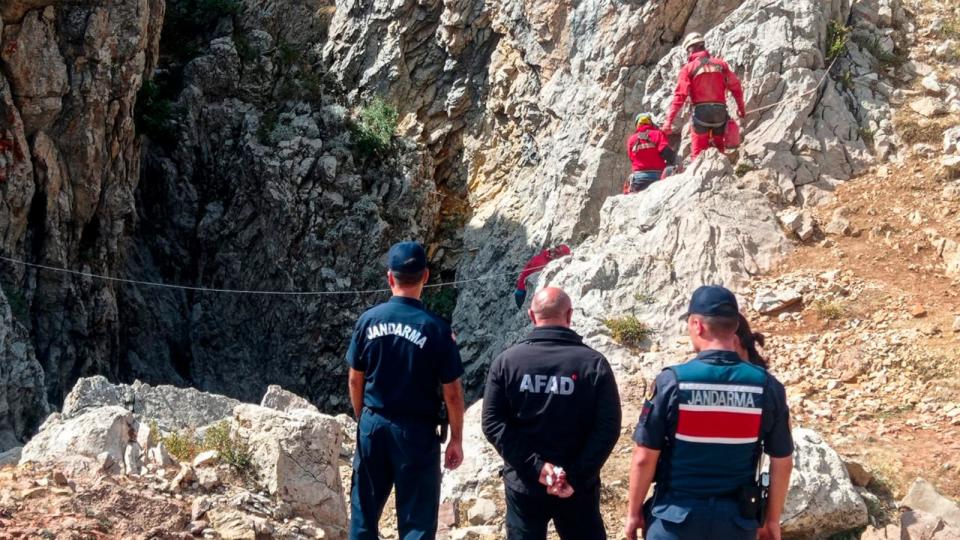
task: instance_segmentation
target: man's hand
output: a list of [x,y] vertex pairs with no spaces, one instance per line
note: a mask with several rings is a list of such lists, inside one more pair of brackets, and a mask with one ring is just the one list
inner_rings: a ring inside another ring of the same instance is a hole
[[768,520],[764,526],[758,530],[758,540],[781,540],[781,533],[779,521],[774,521]]
[[568,498],[574,494],[574,490],[566,480],[566,472],[550,463],[545,463],[541,470],[539,480],[542,485],[546,486],[548,494],[563,498]]
[[547,487],[551,486],[557,478],[554,465],[550,463],[545,463],[541,469],[539,479],[539,483]]
[[742,109],[738,109],[738,116],[740,119],[744,119],[746,115],[745,111]]
[[664,136],[668,138],[672,135],[673,131],[672,126],[668,125],[665,125],[661,130]]
[[624,534],[627,540],[637,540],[638,536],[638,531],[642,532],[645,526],[644,519],[642,513],[635,516],[628,516],[624,530]]
[[455,470],[463,463],[463,454],[462,441],[451,439],[446,448],[445,452],[444,467],[449,470]]
[[570,498],[574,493],[574,488],[564,479],[561,481],[555,482],[554,485],[547,488],[548,494],[562,498]]

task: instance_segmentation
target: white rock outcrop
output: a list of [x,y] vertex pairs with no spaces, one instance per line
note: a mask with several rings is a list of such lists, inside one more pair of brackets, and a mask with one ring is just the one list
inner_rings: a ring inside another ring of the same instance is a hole
[[852,484],[844,464],[838,454],[825,443],[817,433],[809,429],[797,428],[792,431],[795,444],[794,467],[782,520],[783,537],[814,538],[826,538],[835,533],[852,530],[867,524],[867,506]]
[[248,444],[252,454],[252,460],[258,479],[271,494],[290,504],[296,514],[313,519],[323,526],[330,538],[341,538],[346,528],[346,508],[338,468],[338,457],[340,453],[340,427],[335,418],[302,409],[284,412],[254,405],[240,405],[234,409],[233,424],[237,436]]
[[43,429],[24,446],[19,463],[58,464],[73,473],[96,473],[99,465],[105,461],[123,468],[127,454],[127,449],[135,429],[133,414],[127,409],[117,406],[106,406],[91,409],[71,418],[61,418],[44,424]]
[[241,402],[228,397],[200,391],[193,388],[182,388],[166,385],[153,386],[136,381],[131,385],[111,383],[101,375],[80,379],[65,399],[61,415],[66,419],[78,416],[90,409],[106,406],[119,406],[125,408],[140,418],[154,420],[163,431],[173,431],[189,428],[199,428],[231,417],[233,409]]

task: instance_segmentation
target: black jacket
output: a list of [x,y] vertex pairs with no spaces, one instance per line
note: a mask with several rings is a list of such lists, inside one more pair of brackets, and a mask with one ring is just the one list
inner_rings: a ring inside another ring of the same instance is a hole
[[509,488],[526,493],[543,491],[538,475],[545,461],[562,467],[567,471],[568,481],[575,490],[585,490],[598,483],[600,470],[617,442],[621,427],[621,408],[616,380],[606,359],[598,352],[582,343],[582,338],[572,330],[561,327],[537,327],[525,340],[503,352],[490,367],[484,395],[482,426],[485,435],[505,460],[504,479]]

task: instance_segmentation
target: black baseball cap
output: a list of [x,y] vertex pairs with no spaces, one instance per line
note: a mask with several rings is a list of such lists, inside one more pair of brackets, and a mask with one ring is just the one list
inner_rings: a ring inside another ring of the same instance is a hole
[[423,247],[420,243],[411,241],[397,242],[390,248],[387,258],[387,265],[389,270],[406,274],[414,274],[422,271],[427,267],[426,254]]
[[694,314],[706,316],[731,317],[737,317],[739,314],[738,304],[735,295],[729,290],[721,286],[701,286],[694,291],[687,311],[683,316],[684,319]]

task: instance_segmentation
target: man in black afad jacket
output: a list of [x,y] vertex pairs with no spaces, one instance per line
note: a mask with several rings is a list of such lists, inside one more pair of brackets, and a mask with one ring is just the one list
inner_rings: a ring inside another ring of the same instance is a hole
[[565,540],[604,540],[606,533],[600,510],[600,471],[617,441],[621,427],[620,399],[616,382],[608,362],[601,354],[584,344],[581,337],[570,329],[573,309],[570,298],[559,288],[545,288],[535,295],[528,314],[536,327],[525,340],[503,352],[491,365],[485,390],[482,423],[484,434],[505,460],[503,472],[507,505],[508,540],[545,540],[548,522],[552,519],[561,538]]

